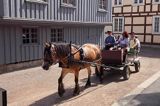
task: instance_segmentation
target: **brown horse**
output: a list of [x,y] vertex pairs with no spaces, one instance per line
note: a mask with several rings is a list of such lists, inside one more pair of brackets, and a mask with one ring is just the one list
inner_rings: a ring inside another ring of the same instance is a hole
[[[90,69],[91,64],[88,62],[95,62],[99,64],[101,63],[101,52],[100,48],[96,45],[92,44],[85,44],[80,47],[80,48],[75,45],[63,44],[51,44],[46,43],[44,51],[44,59],[43,66],[42,64],[43,69],[48,70],[51,65],[53,64],[59,63],[62,68],[61,75],[58,80],[58,92],[59,96],[63,96],[64,92],[65,92],[63,84],[63,79],[67,73],[74,73],[75,77],[75,86],[74,95],[75,95],[79,94],[80,90],[79,89],[78,76],[79,78],[79,71],[82,69],[87,68],[88,72],[88,79],[86,84],[85,87],[87,87],[91,85],[90,79],[91,71],[91,67]],[[96,69],[100,72],[100,66],[96,65]],[[87,63],[83,62],[84,63],[79,62],[83,60],[83,61],[87,61]],[[101,75],[100,77],[99,76],[101,82],[102,80]]]

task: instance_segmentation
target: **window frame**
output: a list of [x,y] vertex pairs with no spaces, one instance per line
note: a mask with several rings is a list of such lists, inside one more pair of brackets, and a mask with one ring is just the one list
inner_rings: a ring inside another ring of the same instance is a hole
[[114,1],[113,7],[114,5],[114,7],[123,6],[123,0],[120,1],[122,1],[120,5],[119,2],[119,0],[117,0],[117,4],[115,4],[115,0]]
[[[24,45],[35,45],[39,44],[39,35],[38,37],[39,33],[39,28],[37,27],[22,27],[21,32],[22,30],[22,43]],[[26,29],[24,30],[28,29],[29,31],[29,36],[28,40],[29,38],[29,43],[24,43],[23,39],[24,40],[26,39],[23,38],[24,36],[24,31],[23,30]],[[37,42],[32,42],[33,38],[32,40],[32,34],[36,34],[36,39],[35,37],[36,41]],[[36,33],[31,33],[32,31],[30,30],[35,29],[37,30]]]
[[156,4],[160,4],[160,0],[157,2],[155,2],[155,0],[153,0],[153,2],[151,3]]
[[[116,33],[122,33],[124,30],[124,17],[113,17],[113,32]],[[118,19],[118,31],[115,31],[115,26],[114,22],[115,24],[115,19]],[[122,31],[119,31],[120,27],[119,29],[120,25],[119,27],[119,20],[122,19]]]
[[64,0],[61,0],[61,6],[64,7],[72,8],[76,8],[76,0],[74,0],[74,4],[72,3],[65,3]]
[[25,2],[32,3],[33,3],[46,4],[48,4],[48,0],[25,0]]
[[[101,3],[100,5],[101,0],[98,0],[98,11],[101,12],[108,12],[108,7],[107,3],[108,5],[108,0],[104,0],[106,1],[106,7],[105,8],[101,8],[99,7],[103,7]],[[105,6],[104,3],[103,5]]]
[[143,1],[142,3],[139,3],[140,0],[137,0],[137,3],[135,3],[135,0],[133,0],[132,3],[134,6],[140,5],[144,5],[144,0]]
[[[57,43],[64,42],[64,28],[60,27],[52,27],[50,30],[50,41],[53,42]],[[61,34],[62,34],[61,40],[62,39],[61,41],[58,41],[59,38],[58,33],[59,35],[58,30],[62,30]],[[53,37],[52,38],[52,34],[56,34],[56,37]],[[56,33],[52,33],[52,30],[56,30]],[[52,41],[52,39],[56,38],[54,39],[56,39],[56,41]]]
[[[157,15],[152,17],[153,18],[152,21],[152,34],[160,34],[160,15]],[[159,18],[159,32],[155,32],[155,18],[159,17],[157,18]]]

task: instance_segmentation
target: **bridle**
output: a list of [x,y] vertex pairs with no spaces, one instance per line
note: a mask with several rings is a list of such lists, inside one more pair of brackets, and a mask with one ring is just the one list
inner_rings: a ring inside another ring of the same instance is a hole
[[72,45],[70,46],[72,46],[76,49],[78,49],[73,53],[72,54],[70,50],[70,53],[68,55],[62,58],[60,57],[58,57],[57,53],[56,49],[57,51],[56,46],[56,44],[51,44],[49,48],[46,49],[46,51],[48,54],[49,55],[46,60],[44,58],[44,62],[45,61],[49,63],[49,65],[55,64],[61,62],[63,63],[65,61],[69,62],[73,61],[71,60],[74,55],[79,52],[82,48],[82,46],[78,48],[77,48]]
[[[51,57],[50,62],[52,62],[53,65],[53,62],[55,64],[59,62],[59,59],[57,59],[57,55],[56,48],[55,50],[52,48],[55,48],[55,46],[54,44],[51,44],[50,51],[50,59]],[[55,58],[55,60],[52,59]],[[56,62],[54,62],[54,61],[55,61]]]

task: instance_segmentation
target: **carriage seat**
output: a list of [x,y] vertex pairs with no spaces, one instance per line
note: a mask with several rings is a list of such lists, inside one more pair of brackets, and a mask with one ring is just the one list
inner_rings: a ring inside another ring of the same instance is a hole
[[123,51],[121,50],[102,50],[102,64],[109,65],[122,65],[123,61]]

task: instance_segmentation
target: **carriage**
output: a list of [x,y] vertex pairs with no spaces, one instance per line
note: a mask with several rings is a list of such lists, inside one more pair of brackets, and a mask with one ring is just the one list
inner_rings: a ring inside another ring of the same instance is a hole
[[[134,66],[135,70],[135,72],[139,72],[140,68],[140,60],[138,56],[138,51],[135,49],[130,49],[126,54],[126,55],[124,55],[125,51],[124,53],[122,49],[121,50],[115,49],[117,50],[107,50],[103,49],[101,54],[102,56],[102,61],[101,70],[103,74],[103,71],[114,71],[112,70],[118,71],[120,72],[124,79],[124,80],[128,80],[130,76],[131,70],[130,71],[130,66]],[[96,69],[96,74],[98,74],[97,71]],[[125,58],[123,57],[125,56]]]
[[[123,77],[125,80],[129,79],[131,71],[130,70],[130,66],[134,66],[135,67],[135,71],[138,72],[140,68],[140,63],[138,55],[136,51],[135,50],[131,50],[125,55],[124,54],[123,50],[117,50],[119,49],[113,50],[101,50],[100,47],[94,44],[85,44],[79,47],[70,43],[70,44],[61,44],[46,43],[44,50],[44,55],[42,67],[45,70],[49,70],[49,67],[58,63],[62,69],[61,74],[58,80],[58,92],[59,96],[64,96],[62,95],[66,92],[65,91],[63,83],[63,78],[69,73],[73,73],[75,77],[75,88],[73,94],[73,95],[77,95],[80,93],[79,84],[79,80],[78,82],[79,76],[79,71],[86,68],[88,73],[88,78],[85,87],[87,87],[91,86],[90,75],[91,77],[91,67],[89,66],[95,66],[97,75],[99,74],[99,79],[101,84],[103,81],[103,71],[106,70],[108,71],[117,70],[121,72]],[[125,60],[124,57],[124,55],[125,56]]]

